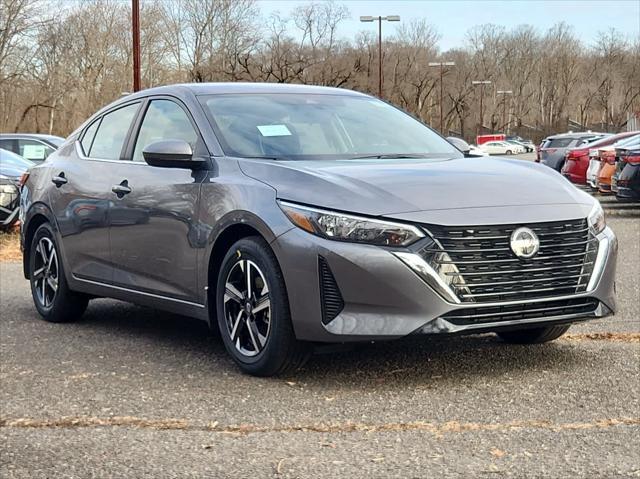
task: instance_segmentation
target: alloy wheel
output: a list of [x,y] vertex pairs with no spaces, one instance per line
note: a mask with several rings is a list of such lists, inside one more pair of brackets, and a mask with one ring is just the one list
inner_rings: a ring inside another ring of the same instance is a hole
[[50,308],[53,303],[57,293],[59,284],[59,268],[56,250],[51,239],[43,236],[39,241],[35,249],[35,256],[34,269],[31,275],[37,298],[41,305],[45,308]]
[[263,350],[267,342],[271,327],[271,304],[268,285],[264,275],[260,269],[253,261],[246,259],[238,259],[227,275],[223,302],[225,322],[229,336],[236,349],[245,356],[255,356]]

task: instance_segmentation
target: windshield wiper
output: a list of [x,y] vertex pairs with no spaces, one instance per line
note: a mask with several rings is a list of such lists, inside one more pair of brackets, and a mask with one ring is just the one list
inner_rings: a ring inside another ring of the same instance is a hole
[[281,157],[271,156],[245,156],[240,158],[253,159],[259,159],[276,161],[285,160],[289,160],[291,159],[286,157],[280,156]]
[[348,159],[421,159],[429,157],[424,154],[375,154],[373,155],[368,155],[351,157]]

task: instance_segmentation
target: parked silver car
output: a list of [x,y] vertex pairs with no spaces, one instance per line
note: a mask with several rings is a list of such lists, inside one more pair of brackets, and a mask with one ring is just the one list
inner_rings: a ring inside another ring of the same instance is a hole
[[614,281],[617,243],[598,202],[547,167],[519,160],[466,158],[437,133],[401,111],[370,96],[346,90],[310,86],[238,83],[177,85],[146,90],[118,100],[89,118],[47,161],[31,169],[22,194],[24,272],[30,283],[35,306],[45,320],[59,322],[79,319],[91,297],[112,297],[199,318],[220,332],[227,351],[244,372],[269,376],[300,366],[311,353],[314,344],[399,338],[410,335],[496,332],[506,341],[521,343],[549,342],[564,333],[573,322],[606,316],[615,310]]
[[585,132],[581,133],[567,133],[546,137],[541,144],[539,152],[540,163],[550,167],[559,172],[561,171],[565,161],[565,157],[566,153],[569,149],[581,146],[587,147],[589,143],[608,135],[603,133]]
[[0,133],[0,148],[17,154],[30,161],[38,163],[43,161],[64,142],[64,138],[54,135],[22,133]]
[[13,226],[18,219],[20,200],[20,179],[35,163],[25,159],[9,151],[0,148],[0,230],[7,230]]

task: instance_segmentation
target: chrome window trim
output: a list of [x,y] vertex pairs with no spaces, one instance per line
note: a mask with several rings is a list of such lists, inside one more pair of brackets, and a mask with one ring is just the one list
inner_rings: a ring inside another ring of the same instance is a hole
[[146,163],[140,162],[136,162],[129,160],[118,160],[88,157],[83,153],[80,141],[76,139],[74,143],[76,154],[78,158],[84,161],[96,161],[101,162],[122,164],[133,165],[139,165],[149,167],[151,166]]

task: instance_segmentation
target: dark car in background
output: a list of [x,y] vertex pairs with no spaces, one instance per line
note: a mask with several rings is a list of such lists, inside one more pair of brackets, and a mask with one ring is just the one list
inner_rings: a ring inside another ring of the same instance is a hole
[[550,136],[544,139],[539,149],[538,155],[541,163],[554,169],[559,172],[561,171],[565,161],[565,155],[567,150],[580,146],[585,146],[589,143],[605,136],[607,134],[588,132],[582,133],[568,133]]
[[40,134],[16,133],[0,133],[0,148],[14,153],[30,161],[38,163],[44,161],[52,153],[64,142],[64,138],[52,135]]
[[616,155],[621,166],[621,171],[616,175],[615,188],[616,198],[622,200],[627,200],[640,201],[640,146],[636,145],[632,147],[626,147],[616,151]]
[[35,163],[25,159],[7,150],[0,149],[0,229],[5,230],[11,227],[17,221],[19,216],[20,194],[20,181],[23,176]]
[[626,159],[633,151],[640,149],[640,132],[638,134],[614,145],[615,152],[614,157],[614,161],[611,169],[610,188],[611,193],[616,194],[618,190],[617,184],[617,180],[624,167],[626,164]]
[[566,149],[565,160],[560,172],[572,182],[578,184],[587,184],[587,171],[589,167],[590,157],[590,150],[597,150],[601,148],[615,144],[638,134],[638,132],[626,132],[604,137],[589,143]]
[[91,298],[110,297],[155,307],[201,319],[220,332],[226,351],[245,373],[271,376],[301,366],[316,344],[395,339],[407,336],[494,332],[507,342],[530,344],[551,341],[566,333],[571,323],[610,315],[615,309],[614,284],[617,241],[598,202],[548,168],[529,162],[503,158],[467,158],[437,133],[405,113],[371,96],[343,89],[281,84],[199,84],[156,87],[122,98],[93,115],[45,162],[32,168],[21,195],[23,265],[36,309],[44,319],[55,323],[79,319]]

